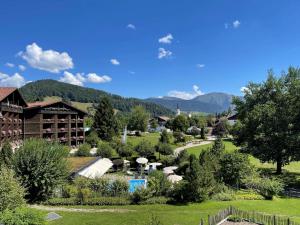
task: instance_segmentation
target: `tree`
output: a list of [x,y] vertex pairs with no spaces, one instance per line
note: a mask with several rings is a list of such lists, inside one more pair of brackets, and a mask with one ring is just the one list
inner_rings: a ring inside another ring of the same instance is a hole
[[203,126],[201,129],[200,136],[201,134],[201,139],[204,139],[202,140],[206,139],[205,133],[205,129]]
[[184,142],[185,141],[185,137],[183,133],[183,132],[178,131],[174,131],[173,134],[174,140],[175,138],[175,143]]
[[117,150],[118,154],[122,157],[126,157],[124,158],[130,157],[132,156],[134,152],[133,149],[133,145],[130,143],[125,143],[127,144],[123,144],[119,146]]
[[173,150],[171,146],[169,144],[165,143],[158,143],[160,144],[156,145],[156,152],[160,153],[159,154],[159,160],[160,158],[160,154],[167,156],[165,155],[171,155],[173,154]]
[[224,153],[220,160],[220,175],[224,183],[228,185],[235,186],[239,187],[239,186],[242,182],[242,180],[251,175],[253,171],[253,168],[247,155],[236,151],[232,152]]
[[163,173],[162,171],[154,170],[149,174],[147,187],[150,189],[154,196],[165,196],[168,191],[171,185],[167,178]]
[[0,151],[0,166],[2,165],[6,165],[4,166],[10,167],[12,162],[13,154],[13,152],[11,146],[9,142],[5,142],[2,147]]
[[132,110],[129,120],[128,127],[129,130],[135,130],[143,132],[145,132],[147,128],[149,116],[149,114],[148,114],[143,106],[135,106]]
[[155,151],[155,150],[150,141],[146,140],[142,140],[135,148],[135,150],[139,155],[139,156],[148,158],[149,157],[153,155],[154,155]]
[[114,114],[114,110],[108,97],[103,97],[99,99],[101,100],[100,101],[96,108],[96,111],[94,116],[94,120],[93,127],[96,131],[98,135],[102,140],[109,141],[118,133],[117,124]]
[[25,191],[21,186],[19,182],[15,179],[13,170],[7,168],[1,165],[0,170],[0,213],[7,209],[12,210],[13,210],[25,204],[24,198]]
[[99,141],[99,139],[98,135],[96,131],[92,130],[86,137],[85,139],[86,143],[90,144],[92,146],[96,146]]
[[244,94],[244,99],[234,98],[234,103],[236,107],[237,115],[239,122],[238,126],[238,130],[234,130],[235,143],[239,145],[244,146],[246,151],[259,159],[263,162],[272,162],[277,164],[277,174],[281,174],[283,166],[291,162],[300,158],[300,143],[299,139],[300,131],[300,70],[290,67],[287,73],[283,74],[280,78],[276,78],[270,70],[267,81],[260,83],[249,83]]
[[220,158],[223,154],[225,151],[225,145],[224,145],[222,140],[221,137],[217,137],[217,139],[215,140],[213,145],[211,149],[212,154],[217,158],[220,159]]
[[160,135],[159,142],[164,143],[165,143],[169,144],[170,142],[170,137],[167,131],[167,130],[164,129],[161,133]]
[[176,117],[172,123],[172,127],[173,131],[177,131],[186,132],[187,129],[189,125],[186,116],[183,115],[180,115],[176,116]]
[[81,157],[86,157],[91,156],[90,152],[91,150],[91,146],[87,143],[83,143],[85,144],[81,144],[78,149],[76,153],[75,152],[76,156]]
[[114,151],[112,147],[111,147],[109,143],[105,142],[101,142],[98,146],[97,152],[97,156],[99,156],[103,158],[111,158],[113,154],[113,150]]
[[158,126],[158,123],[156,119],[154,118],[153,118],[150,123],[150,127],[155,130]]
[[219,136],[223,137],[229,134],[229,129],[230,131],[229,124],[227,118],[223,117],[221,118],[220,118],[218,123],[216,123],[213,129],[213,134]]
[[20,179],[22,185],[26,190],[26,197],[32,202],[37,201],[44,200],[50,197],[56,187],[64,181],[69,172],[67,163],[66,158],[68,155],[68,153],[63,146],[57,143],[50,143],[42,139],[26,139],[20,149],[15,153],[14,162],[14,169],[17,175]]

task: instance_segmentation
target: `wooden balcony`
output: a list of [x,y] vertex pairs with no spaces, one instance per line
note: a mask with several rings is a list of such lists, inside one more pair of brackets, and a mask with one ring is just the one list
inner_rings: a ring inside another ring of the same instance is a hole
[[13,112],[18,113],[23,113],[23,107],[21,106],[10,104],[2,102],[1,104],[0,102],[1,111]]

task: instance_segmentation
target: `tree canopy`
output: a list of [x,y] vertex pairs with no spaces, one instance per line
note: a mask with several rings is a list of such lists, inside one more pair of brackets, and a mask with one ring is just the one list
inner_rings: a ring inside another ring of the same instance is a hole
[[300,103],[300,70],[292,67],[278,79],[270,70],[267,80],[261,83],[249,83],[245,90],[244,99],[236,98],[234,100],[239,121],[236,125],[233,133],[237,144],[245,146],[246,151],[258,158],[263,162],[272,162],[277,164],[277,173],[280,174],[283,166],[295,160],[299,160],[300,148],[300,113],[299,109]]

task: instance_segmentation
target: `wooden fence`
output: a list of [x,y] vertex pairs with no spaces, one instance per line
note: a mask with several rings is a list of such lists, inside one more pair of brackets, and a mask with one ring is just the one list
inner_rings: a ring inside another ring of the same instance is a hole
[[[252,222],[257,224],[270,225],[300,225],[300,223],[298,223],[290,219],[289,217],[272,215],[264,213],[252,211],[245,211],[237,209],[231,206],[230,207],[224,210],[219,211],[218,213],[212,216],[208,215],[208,225],[215,225],[221,222],[231,215],[239,217],[246,221]],[[200,225],[205,225],[203,219],[201,219]]]

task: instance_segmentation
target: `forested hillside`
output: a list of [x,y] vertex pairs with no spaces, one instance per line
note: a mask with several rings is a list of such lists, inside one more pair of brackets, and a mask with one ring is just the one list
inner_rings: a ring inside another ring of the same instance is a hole
[[45,97],[54,96],[60,97],[65,100],[86,103],[98,103],[100,96],[107,96],[111,98],[113,106],[116,109],[125,112],[129,112],[133,107],[137,105],[141,105],[145,107],[147,111],[153,115],[169,115],[173,114],[173,111],[160,105],[153,103],[134,98],[125,98],[118,95],[111,94],[104,91],[99,90],[91,88],[83,87],[78,86],[57,81],[48,79],[50,80],[40,80],[26,84],[20,90],[27,102],[38,101],[42,101]]

